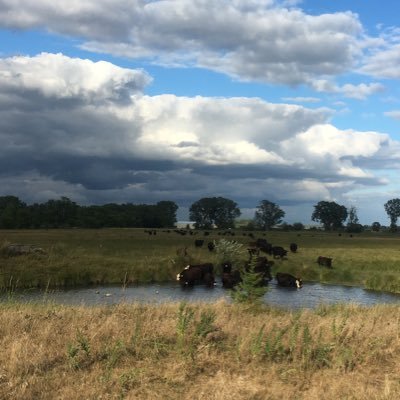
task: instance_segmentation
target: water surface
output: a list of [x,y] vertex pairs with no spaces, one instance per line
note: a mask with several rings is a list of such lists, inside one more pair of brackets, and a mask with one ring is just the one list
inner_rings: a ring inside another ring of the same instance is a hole
[[[107,286],[61,290],[46,292],[34,290],[33,291],[15,292],[11,296],[14,301],[29,302],[38,302],[49,301],[60,304],[71,305],[85,305],[85,306],[140,302],[160,304],[166,302],[194,302],[198,301],[205,302],[213,302],[223,299],[230,302],[231,298],[228,290],[218,286],[211,289],[200,286],[190,289],[182,289],[176,282],[167,284],[149,284],[123,288],[119,286]],[[400,295],[371,291],[356,287],[350,287],[339,285],[326,285],[318,283],[305,283],[301,289],[280,287],[273,281],[268,285],[268,290],[264,297],[264,302],[269,305],[282,307],[287,309],[314,308],[323,304],[351,303],[368,306],[385,303],[400,304]],[[0,296],[0,301],[6,301],[10,296],[4,294]]]

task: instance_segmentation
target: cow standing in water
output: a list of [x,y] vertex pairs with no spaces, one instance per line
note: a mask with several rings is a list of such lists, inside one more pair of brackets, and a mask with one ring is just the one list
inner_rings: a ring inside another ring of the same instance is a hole
[[196,284],[204,284],[208,287],[214,287],[215,279],[213,270],[214,268],[212,263],[203,263],[205,264],[191,265],[187,265],[183,271],[177,275],[177,279],[183,287],[192,287]]
[[239,270],[235,269],[236,270],[232,270],[232,264],[229,262],[224,262],[226,263],[222,263],[222,272],[221,276],[222,286],[227,289],[231,289],[235,287],[238,283],[240,283],[242,279]]
[[294,287],[301,288],[302,286],[302,280],[299,278],[297,278],[290,274],[286,273],[279,272],[276,274],[276,278],[278,285],[286,287]]

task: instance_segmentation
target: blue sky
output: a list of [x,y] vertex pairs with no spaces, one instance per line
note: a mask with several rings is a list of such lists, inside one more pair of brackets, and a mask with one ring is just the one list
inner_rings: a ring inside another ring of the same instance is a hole
[[188,207],[202,197],[224,196],[237,202],[245,218],[253,217],[256,206],[265,199],[275,202],[286,212],[285,221],[309,223],[315,203],[325,200],[356,207],[361,222],[368,225],[375,221],[389,224],[383,205],[388,200],[400,196],[399,168],[400,164],[400,105],[399,80],[400,45],[399,2],[368,1],[180,0],[153,1],[135,0],[100,0],[72,1],[26,0],[22,1],[0,0],[0,141],[0,195],[15,194],[28,203],[66,196],[81,204],[103,204],[107,202],[153,203],[162,200],[173,200],[179,205],[178,218],[186,220]]

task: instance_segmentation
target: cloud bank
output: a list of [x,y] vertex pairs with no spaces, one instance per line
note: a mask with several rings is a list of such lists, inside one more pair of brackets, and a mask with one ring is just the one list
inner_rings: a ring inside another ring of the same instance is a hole
[[173,95],[147,96],[142,92],[151,79],[144,71],[120,68],[109,63],[70,58],[59,54],[44,53],[33,57],[13,57],[0,60],[0,183],[1,192],[16,194],[26,201],[41,201],[65,195],[81,203],[104,203],[110,201],[140,203],[171,199],[185,207],[202,197],[219,195],[233,199],[242,207],[253,208],[263,199],[269,199],[283,205],[311,203],[326,199],[334,199],[356,187],[378,186],[386,183],[379,172],[390,165],[400,165],[400,145],[381,133],[338,129],[329,123],[330,111],[324,108],[311,109],[293,104],[273,104],[257,98],[239,98],[181,97]]
[[[44,29],[54,33],[82,39],[81,47],[87,50],[144,60],[167,66],[194,66],[218,71],[240,80],[295,85],[304,84],[311,85],[314,79],[329,79],[343,73],[358,69],[374,77],[391,76],[398,78],[397,68],[398,52],[386,38],[368,38],[356,14],[349,11],[317,15],[309,15],[296,6],[297,2],[281,2],[270,0],[237,1],[225,0],[90,0],[82,1],[60,0],[55,3],[48,0],[0,0],[0,27],[11,29]],[[368,56],[361,66],[359,62],[366,47],[374,48],[386,42],[385,54]]]

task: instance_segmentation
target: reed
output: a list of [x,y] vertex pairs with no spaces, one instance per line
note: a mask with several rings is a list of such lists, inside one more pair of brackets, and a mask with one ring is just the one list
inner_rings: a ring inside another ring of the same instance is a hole
[[42,399],[180,399],[327,399],[398,399],[400,394],[398,367],[400,360],[400,307],[383,305],[367,308],[351,305],[322,306],[318,309],[293,312],[264,307],[252,311],[239,306],[221,301],[213,305],[196,303],[190,305],[173,303],[157,306],[137,304],[85,308],[47,304],[0,303],[0,398],[17,400]]

